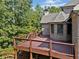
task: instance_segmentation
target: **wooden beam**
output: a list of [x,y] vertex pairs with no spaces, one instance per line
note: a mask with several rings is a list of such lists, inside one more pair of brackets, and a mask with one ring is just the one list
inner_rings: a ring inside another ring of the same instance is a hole
[[13,46],[15,49],[16,45],[16,39],[14,37],[13,42]]
[[32,40],[30,38],[30,45],[29,49],[30,55],[30,59],[32,59]]
[[52,51],[52,41],[50,39],[49,46],[49,50],[50,48],[49,53],[50,59],[52,59],[52,53],[51,55]]
[[[67,56],[68,59],[75,57],[74,56],[74,55],[63,53],[57,52],[53,50],[52,49],[51,55],[52,53],[52,57],[56,57],[62,59],[59,57],[63,57],[62,56],[64,57]],[[32,53],[41,54],[42,55],[49,56],[49,49],[45,50],[47,49],[44,49],[32,48]],[[29,52],[29,48],[27,47],[23,47],[25,48],[21,47],[17,47],[17,50],[19,48],[20,50],[27,51]]]
[[76,43],[74,48],[75,50],[75,59],[78,59],[78,43]]
[[[62,45],[73,46],[74,48],[74,44],[65,43],[61,42],[63,43],[60,42],[52,41],[51,40],[52,44],[58,44]],[[30,39],[24,38],[15,37],[15,40],[23,40],[30,41]],[[49,43],[51,41],[46,41],[36,40],[32,40],[32,37],[31,40],[32,41],[38,42]]]
[[18,59],[17,55],[18,56],[17,54],[18,50],[16,49],[14,49],[14,53],[15,53],[14,59]]

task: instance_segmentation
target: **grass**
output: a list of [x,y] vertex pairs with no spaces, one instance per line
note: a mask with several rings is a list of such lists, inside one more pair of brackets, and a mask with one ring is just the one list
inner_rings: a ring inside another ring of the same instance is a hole
[[2,49],[3,48],[0,48],[0,52],[8,52],[6,53],[10,52],[13,52],[13,47],[11,45],[10,47]]
[[4,59],[1,57],[5,57],[6,56],[5,53],[13,53],[14,50],[12,46],[8,46],[10,47],[4,49],[0,48],[0,59]]

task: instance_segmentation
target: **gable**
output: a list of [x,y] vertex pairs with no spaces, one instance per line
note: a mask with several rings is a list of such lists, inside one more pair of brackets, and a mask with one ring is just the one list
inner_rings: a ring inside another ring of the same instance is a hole
[[54,20],[58,14],[59,13],[50,13],[52,14],[45,15],[43,16],[40,23],[48,23],[54,21]]
[[77,5],[72,9],[78,11],[79,11],[79,4]]
[[43,16],[40,23],[52,23],[55,22],[53,23],[58,22],[64,22],[69,18],[69,14],[65,14],[64,12],[59,12],[61,13],[54,13],[46,15]]
[[79,5],[79,0],[70,0],[66,5],[65,3],[64,7],[70,6],[74,6],[73,7],[77,5],[78,3]]

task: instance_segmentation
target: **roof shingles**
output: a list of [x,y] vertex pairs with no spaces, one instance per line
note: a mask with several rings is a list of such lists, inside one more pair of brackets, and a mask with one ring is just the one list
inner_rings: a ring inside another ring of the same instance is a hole
[[61,13],[54,13],[46,15],[43,16],[41,20],[41,23],[49,23],[58,22],[62,22],[66,21],[69,17],[69,14],[65,14],[64,12],[59,12]]
[[54,20],[58,14],[59,13],[50,13],[52,14],[45,15],[42,17],[41,22],[42,23],[48,23],[49,22],[54,21]]
[[78,4],[79,4],[79,0],[70,0],[70,2],[64,5],[67,6],[74,6]]

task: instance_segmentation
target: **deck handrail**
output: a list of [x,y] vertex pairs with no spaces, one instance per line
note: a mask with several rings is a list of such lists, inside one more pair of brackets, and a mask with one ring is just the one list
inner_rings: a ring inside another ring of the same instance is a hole
[[[51,39],[52,43],[52,44],[56,44],[65,45],[72,46],[76,46],[74,44],[66,43],[53,41]],[[31,41],[29,39],[25,38],[14,37],[15,40],[20,40]],[[49,41],[44,41],[38,40],[34,40],[30,39],[33,41],[38,42],[49,43],[51,42]]]

